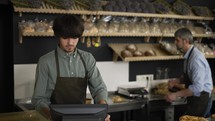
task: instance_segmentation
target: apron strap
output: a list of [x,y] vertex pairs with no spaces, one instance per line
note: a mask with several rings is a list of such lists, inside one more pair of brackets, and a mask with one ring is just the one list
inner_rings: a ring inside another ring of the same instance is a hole
[[84,60],[78,49],[77,50],[78,55],[79,53],[80,59],[81,59],[85,69],[85,77],[87,81],[87,83],[89,78],[88,77],[88,73],[85,61]]
[[191,54],[193,51],[194,47],[193,46],[189,54],[186,62],[186,66],[185,73],[187,73],[188,68],[188,64]]
[[57,73],[57,77],[60,77],[59,65],[59,61],[57,52],[57,48],[55,49],[55,53],[56,65]]
[[186,65],[184,74],[184,78],[186,78],[185,85],[186,88],[189,88],[187,87],[193,83],[190,79],[188,73],[187,69],[188,71],[188,63],[190,63],[189,59],[190,60],[191,53],[193,52],[194,47],[193,46],[190,52],[186,61]]
[[[84,66],[85,72],[85,77],[88,83],[88,79],[89,79],[87,75],[88,75],[88,73],[87,69],[86,64],[78,49],[77,48],[77,53],[78,53],[82,62]],[[57,76],[60,77],[59,65],[59,61],[58,56],[57,49],[56,47],[55,52],[56,66],[57,72]]]

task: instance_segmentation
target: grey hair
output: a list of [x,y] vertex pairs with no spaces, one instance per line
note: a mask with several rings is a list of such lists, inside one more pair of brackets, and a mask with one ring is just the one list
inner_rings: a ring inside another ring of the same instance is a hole
[[181,38],[183,40],[185,39],[190,41],[189,42],[191,45],[193,42],[193,37],[191,31],[187,28],[182,28],[178,29],[175,33],[174,36],[177,37]]

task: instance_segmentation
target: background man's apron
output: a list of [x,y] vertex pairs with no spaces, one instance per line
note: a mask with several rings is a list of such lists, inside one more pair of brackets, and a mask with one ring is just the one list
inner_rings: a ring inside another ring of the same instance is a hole
[[[202,91],[200,96],[199,97],[195,96],[187,97],[187,109],[185,113],[185,115],[199,116],[204,117],[208,104],[209,98],[209,93],[204,91]],[[193,47],[190,52],[186,61],[186,67],[184,75],[184,79],[186,88],[187,88],[192,84],[192,80],[189,78],[187,70],[188,68],[188,63],[193,63],[189,61],[190,56],[193,51],[194,47]]]

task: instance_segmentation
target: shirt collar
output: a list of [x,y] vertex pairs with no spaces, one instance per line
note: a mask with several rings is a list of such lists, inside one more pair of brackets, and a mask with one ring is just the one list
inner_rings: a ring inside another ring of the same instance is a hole
[[63,57],[72,57],[70,56],[76,57],[77,53],[77,47],[74,52],[70,53],[65,52],[65,51],[58,46],[57,49],[58,55],[62,56]]
[[185,52],[184,58],[187,59],[190,52],[193,47],[193,45],[191,45],[191,46],[186,53]]

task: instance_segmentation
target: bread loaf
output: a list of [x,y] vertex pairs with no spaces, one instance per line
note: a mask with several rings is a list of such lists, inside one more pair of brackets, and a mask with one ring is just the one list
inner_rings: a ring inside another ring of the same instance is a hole
[[183,115],[185,116],[181,116],[179,119],[179,121],[208,121],[206,118],[202,117],[193,116],[187,115]]
[[121,55],[123,58],[128,57],[132,57],[133,56],[132,52],[131,52],[128,50],[123,50],[122,52],[121,50]]
[[143,56],[143,52],[138,50],[136,50],[133,54],[133,56],[137,57],[142,56]]
[[126,46],[126,49],[133,53],[134,52],[138,49],[137,48],[135,44],[128,44],[130,45]]
[[146,51],[145,51],[144,55],[147,56],[156,56],[156,52],[153,50],[148,50]]
[[119,96],[116,96],[112,97],[113,104],[114,103],[120,103],[125,101],[125,99],[123,97]]

